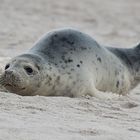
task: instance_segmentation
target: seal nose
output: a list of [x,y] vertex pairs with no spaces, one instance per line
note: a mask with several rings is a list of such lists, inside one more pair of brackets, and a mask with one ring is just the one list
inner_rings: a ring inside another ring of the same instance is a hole
[[15,80],[15,78],[14,71],[12,70],[7,70],[9,69],[5,70],[4,76],[5,80],[5,83],[10,84],[12,85]]
[[14,72],[12,70],[5,70],[5,75],[10,75]]

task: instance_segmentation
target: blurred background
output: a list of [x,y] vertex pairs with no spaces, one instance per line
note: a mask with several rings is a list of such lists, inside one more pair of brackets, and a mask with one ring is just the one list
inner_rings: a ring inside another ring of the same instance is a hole
[[140,0],[80,0],[0,0],[0,57],[12,57],[21,53],[27,50],[32,47],[33,43],[43,34],[53,29],[65,27],[72,27],[80,30],[90,35],[101,44],[108,45],[116,47],[132,47],[140,42]]

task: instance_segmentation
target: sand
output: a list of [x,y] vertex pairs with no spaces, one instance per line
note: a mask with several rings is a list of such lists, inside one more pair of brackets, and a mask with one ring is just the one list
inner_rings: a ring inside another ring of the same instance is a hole
[[[0,140],[140,140],[140,87],[137,87],[136,89],[126,96],[115,96],[115,98],[101,100],[94,97],[88,98],[51,97],[33,96],[35,97],[23,97],[12,93],[0,92]],[[1,0],[0,3],[0,67],[2,71],[6,63],[10,58],[27,51],[41,35],[53,29],[64,27],[72,27],[80,30],[90,35],[101,44],[117,47],[132,47],[139,43],[140,31],[140,18],[139,14],[140,10],[140,0],[119,0],[115,1],[111,0],[53,0]]]

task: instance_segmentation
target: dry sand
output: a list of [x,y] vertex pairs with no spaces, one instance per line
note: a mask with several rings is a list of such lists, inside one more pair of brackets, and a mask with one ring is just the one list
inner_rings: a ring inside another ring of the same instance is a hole
[[[24,97],[10,93],[0,92],[0,140],[140,140],[140,86],[127,96],[110,99],[100,100],[93,97],[88,99],[84,98],[53,97],[43,97],[39,96],[29,97]],[[44,33],[56,28],[65,27],[74,27],[92,36],[101,44],[122,47],[131,47],[140,42],[140,0],[60,0],[0,0],[0,67],[3,67],[6,62],[9,58],[24,52],[29,49],[36,40]]]

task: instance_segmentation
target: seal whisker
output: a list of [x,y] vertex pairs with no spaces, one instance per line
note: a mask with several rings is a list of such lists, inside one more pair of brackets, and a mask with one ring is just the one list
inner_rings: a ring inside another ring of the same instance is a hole
[[4,81],[5,80],[0,80],[0,83],[3,83]]

